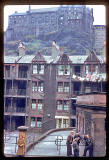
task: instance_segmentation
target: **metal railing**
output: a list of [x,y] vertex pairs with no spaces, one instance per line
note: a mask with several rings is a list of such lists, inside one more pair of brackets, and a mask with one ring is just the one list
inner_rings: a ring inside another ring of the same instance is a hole
[[[9,134],[6,134],[5,132],[4,137],[4,153],[7,154],[7,151],[5,150],[7,146],[9,149],[8,153],[10,154],[12,154],[12,153],[16,155],[17,151],[17,146],[18,136],[13,136]],[[10,150],[10,153],[9,152]]]
[[5,95],[24,95],[25,97],[26,93],[26,89],[6,89]]
[[20,71],[18,75],[18,78],[28,78],[29,76],[28,72],[25,72],[21,71],[23,72]]
[[12,112],[10,111],[15,112],[25,113],[26,111],[26,109],[22,107],[15,107],[7,106],[9,107],[5,107],[5,112]]
[[9,72],[5,72],[4,75],[5,80],[7,78],[13,78],[11,79],[18,78],[30,78],[30,74],[27,72],[19,72],[17,75],[16,72],[12,72],[12,74],[9,70]]
[[[52,136],[52,137],[55,136],[56,137],[55,140],[50,140],[52,141],[46,140],[38,140],[37,143],[42,143],[40,142],[46,143],[44,142],[49,143],[47,142],[52,143],[54,143],[56,147],[57,152],[58,150],[58,155],[62,154],[61,153],[61,149],[63,149],[60,147],[65,146],[67,147],[66,141],[68,140],[66,139],[64,139],[63,136],[59,135],[49,135],[49,137]],[[81,144],[80,142],[79,146],[85,146],[84,141],[85,140],[81,139]],[[63,143],[62,145],[63,141],[65,141],[64,145]],[[71,144],[71,145],[73,149],[73,144]],[[32,148],[33,151],[34,147],[34,145]],[[34,137],[31,138],[34,140]],[[29,140],[28,139],[28,141],[29,141]],[[33,140],[33,142],[34,142],[34,141]],[[38,149],[38,146],[37,147]]]
[[[17,147],[18,136],[13,136],[9,134],[4,134],[4,152],[7,154],[5,150],[6,145],[7,146],[11,146],[10,150],[10,154],[12,154],[12,153],[16,155],[18,146]],[[67,148],[66,140],[68,139],[64,139],[63,136],[59,135],[48,135],[56,138],[53,138],[53,140],[48,140],[44,139],[46,140],[42,140],[37,141],[37,143],[41,143],[43,141],[45,144],[45,142],[49,143],[47,142],[51,143],[50,142],[54,144],[56,147],[57,152],[58,150],[58,155],[62,154],[61,153],[61,148],[62,146],[66,146]],[[35,142],[35,141],[38,137],[39,136],[35,134],[37,133],[32,133],[30,134],[30,131],[34,130],[32,129],[28,132],[29,134],[27,134],[26,145],[26,146],[31,143]],[[84,146],[84,141],[85,140],[81,139],[81,142],[79,146]],[[64,142],[62,145],[63,140]],[[35,147],[31,148],[34,149],[34,148]],[[73,143],[72,146],[73,148]]]

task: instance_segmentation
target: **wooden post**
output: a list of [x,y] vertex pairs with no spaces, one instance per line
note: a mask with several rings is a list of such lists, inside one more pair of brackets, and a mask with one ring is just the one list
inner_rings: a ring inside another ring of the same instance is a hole
[[19,132],[19,134],[18,143],[17,141],[18,146],[17,155],[20,157],[24,157],[25,156],[26,148],[26,134],[28,127],[24,126],[21,126],[17,128]]

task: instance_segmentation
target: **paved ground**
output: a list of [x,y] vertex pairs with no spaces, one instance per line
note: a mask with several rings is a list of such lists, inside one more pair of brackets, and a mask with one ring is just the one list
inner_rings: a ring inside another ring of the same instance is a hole
[[[4,154],[6,155],[7,154],[11,154],[16,155],[18,147],[17,147],[18,133],[19,135],[18,131],[14,131],[16,132],[5,132],[4,141]],[[36,134],[35,132],[35,136],[38,137],[39,135],[40,134]],[[34,134],[31,133],[30,135],[32,136]]]
[[[38,157],[43,156],[66,156],[67,151],[66,142],[67,137],[70,132],[71,131],[60,131],[52,133],[45,138],[39,143],[34,146],[34,148],[33,148],[29,151],[28,152],[26,155],[26,157],[35,156],[40,156]],[[57,136],[62,136],[63,138],[63,140],[61,144],[62,145],[60,150],[60,154],[58,149],[57,151],[57,145],[56,147],[55,141],[57,138]],[[80,156],[84,155],[83,154],[84,148],[83,144],[82,147],[80,143]],[[73,147],[72,150],[73,152]]]
[[[69,135],[70,131],[57,131],[59,132],[54,132],[49,135],[45,138],[39,143],[34,146],[34,148],[33,148],[29,151],[28,152],[25,156],[26,157],[33,157],[37,156],[35,157],[52,156],[66,156],[67,151],[66,142],[67,136]],[[4,138],[5,140],[4,152],[5,156],[7,154],[12,155],[10,154],[16,155],[17,148],[16,141],[16,137],[18,137],[18,132],[14,132],[8,133],[9,132],[5,133],[8,135]],[[56,138],[57,140],[57,136],[63,137],[63,141],[61,143],[62,147],[61,145],[60,153],[59,150],[57,150],[57,145],[55,143]],[[80,144],[80,157],[82,157],[84,149],[84,146]],[[73,147],[72,149],[72,154],[73,152]],[[35,135],[38,136],[40,135]]]

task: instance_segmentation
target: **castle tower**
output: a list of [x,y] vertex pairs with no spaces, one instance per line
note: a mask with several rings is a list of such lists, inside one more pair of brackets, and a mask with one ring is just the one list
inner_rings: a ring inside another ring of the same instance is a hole
[[31,12],[31,6],[29,4],[29,12]]

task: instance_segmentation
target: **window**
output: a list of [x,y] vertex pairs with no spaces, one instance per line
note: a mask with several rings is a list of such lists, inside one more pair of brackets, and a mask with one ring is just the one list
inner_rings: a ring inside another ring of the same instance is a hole
[[58,75],[70,75],[70,66],[68,65],[59,65],[58,68]]
[[50,20],[49,16],[45,16],[45,23],[48,23]]
[[88,65],[86,65],[86,74],[88,74]]
[[43,82],[39,82],[38,85],[38,90],[39,92],[43,92]]
[[37,82],[32,82],[32,91],[37,91]]
[[58,82],[58,92],[69,92],[69,83],[67,82]]
[[63,83],[62,82],[58,82],[58,92],[63,92]]
[[63,17],[60,17],[61,20],[63,20]]
[[58,75],[63,75],[64,70],[64,66],[63,65],[59,65],[58,68]]
[[62,100],[58,100],[60,101],[57,101],[57,110],[62,110]]
[[39,64],[37,65],[33,65],[33,74],[44,74],[44,65]]
[[64,128],[68,127],[68,123],[70,121],[67,119],[63,119],[63,126]]
[[44,17],[39,17],[38,20],[39,25],[40,24],[44,22]]
[[35,91],[43,92],[43,82],[37,82],[39,81],[35,82],[32,82],[32,89],[33,93]]
[[98,71],[98,66],[96,64],[95,68],[95,72],[97,75]]
[[31,127],[35,127],[35,117],[31,117],[31,121],[30,122],[31,124],[30,125]]
[[66,82],[64,84],[64,92],[69,92],[69,84],[70,83]]
[[34,99],[32,99],[32,107],[31,105],[32,109],[36,109],[36,100]]
[[38,110],[42,110],[42,105],[43,107],[42,101],[43,100],[38,100]]
[[38,73],[40,74],[44,74],[44,65],[38,65]]
[[64,110],[67,111],[69,110],[69,105],[68,101],[64,101]]
[[33,74],[37,74],[37,65],[33,65]]
[[5,77],[10,77],[10,66],[6,66],[5,69]]
[[40,128],[42,127],[42,118],[41,117],[37,117],[37,127]]

